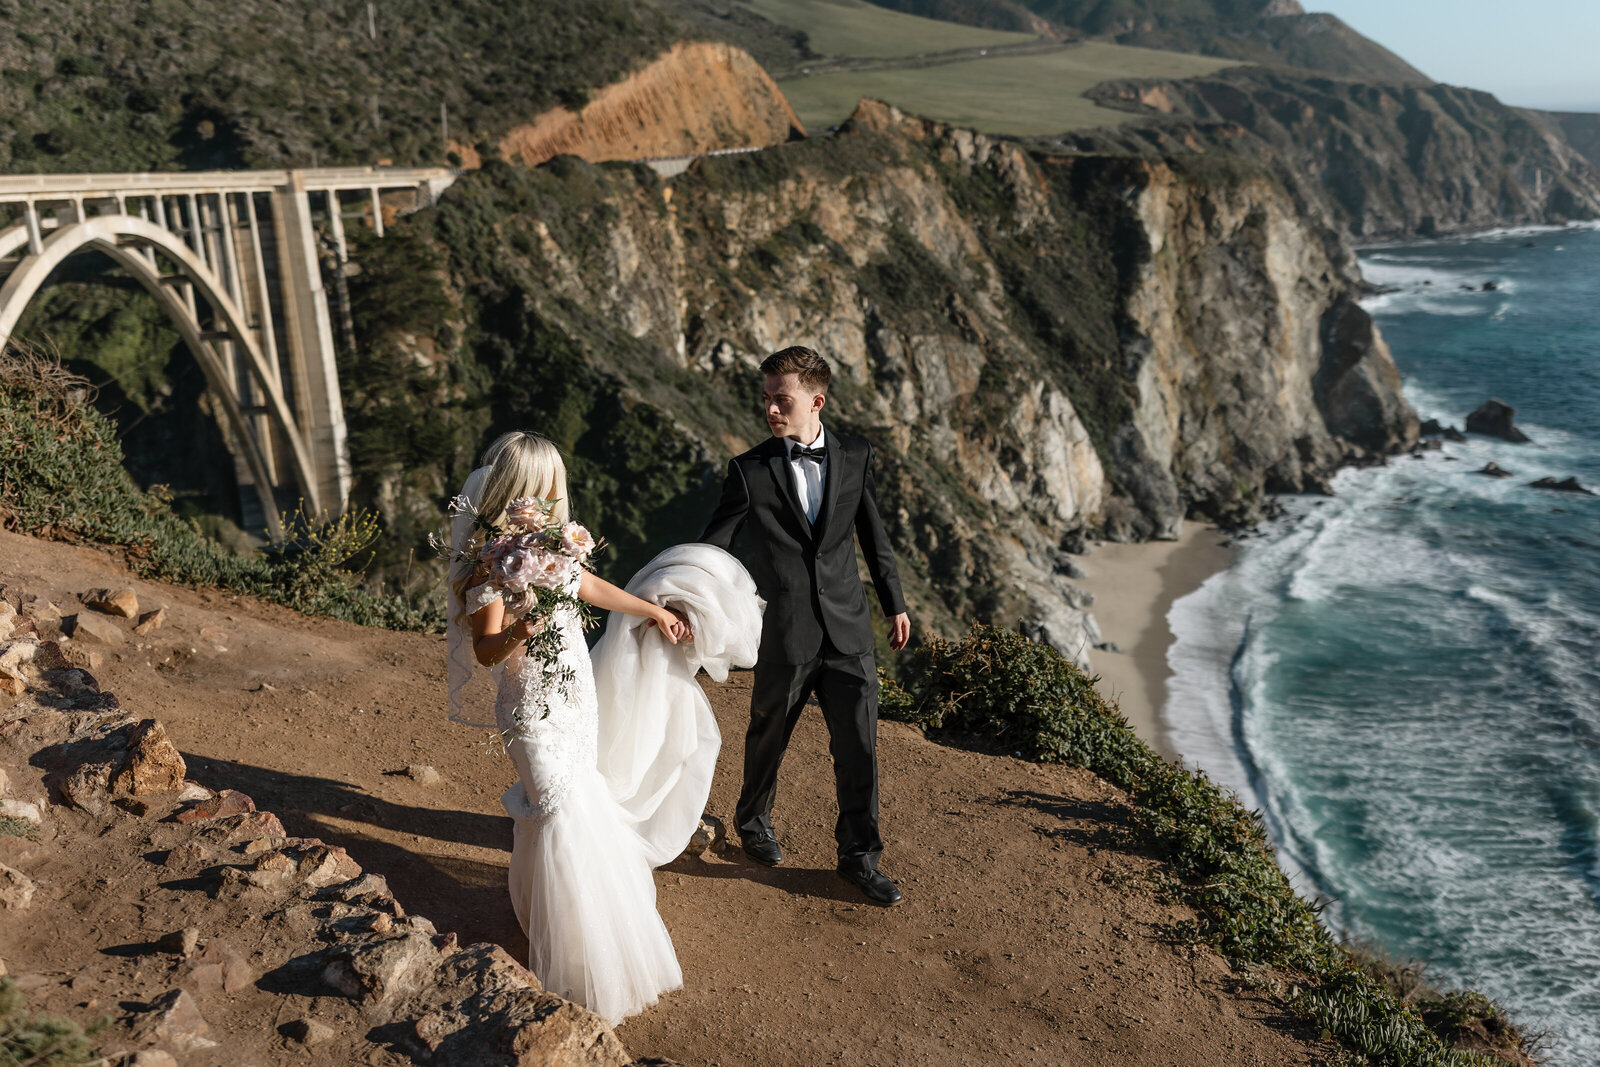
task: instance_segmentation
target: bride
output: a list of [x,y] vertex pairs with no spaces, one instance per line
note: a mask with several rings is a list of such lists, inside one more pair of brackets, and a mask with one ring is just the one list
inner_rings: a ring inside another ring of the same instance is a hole
[[[712,546],[694,543],[665,550],[620,590],[568,557],[564,590],[610,613],[605,633],[590,654],[576,609],[558,609],[549,624],[559,628],[563,647],[555,670],[525,669],[524,641],[539,628],[533,618],[511,618],[486,570],[467,561],[452,563],[450,577],[450,688],[453,720],[465,723],[460,696],[475,663],[490,667],[496,684],[495,720],[519,779],[501,799],[515,826],[508,881],[512,905],[529,941],[529,967],[548,990],[584,1005],[614,1024],[654,1004],[661,993],[682,987],[682,976],[668,932],[657,911],[651,869],[677,857],[688,843],[704,808],[720,743],[716,722],[695,676],[701,668],[720,681],[731,667],[753,664],[764,607],[747,572],[730,554]],[[556,446],[535,433],[511,432],[493,442],[461,491],[479,516],[498,526],[512,500],[529,497],[552,502],[552,517],[563,524],[568,519],[566,471]],[[471,516],[458,514],[452,524],[452,547],[459,558],[473,533]]]

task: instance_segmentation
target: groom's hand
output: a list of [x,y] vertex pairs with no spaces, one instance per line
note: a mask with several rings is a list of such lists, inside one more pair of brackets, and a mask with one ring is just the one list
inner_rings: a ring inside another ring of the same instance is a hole
[[909,641],[910,633],[910,622],[908,613],[900,613],[890,620],[890,647],[896,651],[903,650]]

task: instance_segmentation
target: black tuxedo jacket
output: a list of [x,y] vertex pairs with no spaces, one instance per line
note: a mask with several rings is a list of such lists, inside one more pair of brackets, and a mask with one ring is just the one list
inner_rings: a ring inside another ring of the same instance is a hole
[[759,657],[764,662],[805,664],[818,654],[825,634],[841,654],[862,654],[873,650],[873,636],[866,600],[857,567],[854,541],[858,536],[882,610],[889,618],[906,611],[891,547],[873,493],[873,450],[867,441],[826,430],[828,461],[822,503],[814,526],[808,521],[795,490],[784,440],[773,437],[731,461],[720,501],[699,540],[728,550],[739,529],[748,522],[751,535],[750,570],[761,596],[767,601]]

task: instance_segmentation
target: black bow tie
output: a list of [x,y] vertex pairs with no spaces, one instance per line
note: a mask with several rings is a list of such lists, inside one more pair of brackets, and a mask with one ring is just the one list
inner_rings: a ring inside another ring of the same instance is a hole
[[825,447],[819,446],[812,448],[797,444],[791,448],[790,459],[811,459],[820,463],[825,459],[826,453]]

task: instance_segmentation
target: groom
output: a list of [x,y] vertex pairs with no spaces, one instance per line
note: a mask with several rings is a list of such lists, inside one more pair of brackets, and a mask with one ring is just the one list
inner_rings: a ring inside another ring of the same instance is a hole
[[857,569],[855,543],[859,537],[880,605],[890,621],[890,645],[898,651],[908,643],[910,625],[889,541],[873,496],[872,447],[864,440],[824,430],[820,420],[832,374],[828,362],[809,348],[790,346],[763,361],[765,415],[773,437],[731,461],[720,501],[699,540],[727,549],[742,525],[752,534],[751,572],[767,605],[754,679],[737,821],[744,851],[757,861],[774,867],[784,859],[770,822],[779,767],[799,715],[814,691],[829,731],[838,800],[838,872],[877,904],[894,905],[902,899],[897,885],[876,869],[883,845],[879,835],[876,742],[878,688],[868,607]]

